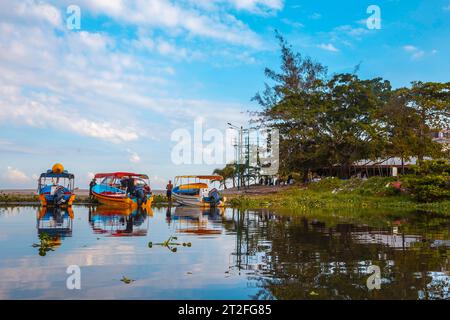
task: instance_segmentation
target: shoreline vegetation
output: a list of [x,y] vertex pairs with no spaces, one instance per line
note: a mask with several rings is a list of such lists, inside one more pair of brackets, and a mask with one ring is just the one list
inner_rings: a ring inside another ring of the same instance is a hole
[[[24,192],[21,190],[10,190],[6,191],[0,191],[0,206],[11,205],[40,205],[39,197],[35,194]],[[75,200],[73,204],[78,205],[99,205],[100,203],[95,199],[91,199],[88,195],[84,194],[77,194]],[[155,194],[153,199],[152,205],[164,205],[168,203],[167,196],[160,194]]]
[[[450,216],[450,199],[445,199],[441,201],[425,202],[417,201],[406,189],[401,186],[403,178],[387,177],[373,177],[365,180],[356,178],[345,180],[334,178],[327,178],[309,184],[277,186],[263,186],[255,185],[239,190],[235,188],[224,190],[223,194],[227,199],[227,207],[246,210],[261,209],[287,210],[291,213],[298,214],[321,210],[333,211],[337,214],[341,211],[366,211],[371,212],[375,215],[405,211],[422,211],[446,216]],[[39,205],[38,195],[36,195],[0,191],[0,205]],[[80,205],[98,205],[97,201],[90,199],[88,195],[78,195],[74,203]],[[166,196],[162,194],[155,194],[153,206],[163,206],[168,204]]]
[[347,191],[343,190],[339,191],[331,190],[316,190],[307,187],[299,188],[285,187],[285,190],[281,190],[268,194],[228,194],[227,199],[230,207],[242,209],[267,209],[288,210],[292,213],[302,214],[308,212],[316,210],[334,210],[338,212],[341,210],[378,209],[382,215],[389,209],[393,213],[401,211],[422,211],[436,214],[445,215],[450,217],[450,201],[444,201],[428,203],[422,203],[415,201],[408,195],[368,194],[361,194],[359,190]]

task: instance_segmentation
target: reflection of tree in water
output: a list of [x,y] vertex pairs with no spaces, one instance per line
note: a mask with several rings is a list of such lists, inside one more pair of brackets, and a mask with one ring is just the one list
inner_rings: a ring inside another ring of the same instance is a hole
[[[419,225],[420,229],[415,229],[417,237],[402,233],[393,234],[391,230],[375,230],[371,228],[344,224],[337,225],[331,228],[320,222],[303,218],[276,217],[266,210],[252,214],[235,211],[230,222],[226,223],[225,228],[236,231],[236,247],[233,264],[237,270],[247,270],[249,282],[254,282],[260,289],[254,298],[259,299],[309,299],[313,298],[328,299],[386,299],[449,298],[448,246],[435,246],[435,239],[448,239],[448,224],[431,230],[427,229],[425,224]],[[366,269],[371,265],[380,266],[382,279],[381,290],[367,290],[366,282],[370,274]]]

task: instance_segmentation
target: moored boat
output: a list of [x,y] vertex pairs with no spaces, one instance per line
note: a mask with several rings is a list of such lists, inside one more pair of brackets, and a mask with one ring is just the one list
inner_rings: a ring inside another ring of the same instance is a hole
[[175,186],[172,191],[172,195],[177,202],[183,205],[191,206],[210,207],[223,207],[225,204],[226,198],[221,195],[218,189],[213,186],[214,182],[219,182],[223,180],[222,176],[214,175],[188,175],[184,176],[175,176]]
[[101,179],[101,182],[92,187],[92,195],[101,203],[110,206],[128,207],[133,209],[138,208],[149,209],[153,200],[152,192],[149,183],[149,179],[147,175],[128,172],[115,172],[111,173],[99,173],[94,176],[96,180]]
[[75,199],[74,188],[74,175],[65,170],[62,164],[57,163],[50,169],[40,175],[38,183],[38,195],[42,206],[71,206]]

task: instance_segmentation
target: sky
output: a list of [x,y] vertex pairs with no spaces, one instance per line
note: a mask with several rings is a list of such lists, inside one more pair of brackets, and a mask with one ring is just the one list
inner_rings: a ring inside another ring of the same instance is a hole
[[[153,188],[163,188],[169,179],[181,174],[207,174],[230,159],[224,156],[214,163],[205,161],[195,162],[192,149],[206,153],[217,152],[208,145],[215,133],[225,133],[229,123],[245,126],[249,118],[248,111],[259,110],[251,98],[265,87],[264,67],[278,69],[280,52],[273,31],[277,30],[292,44],[293,49],[328,66],[329,73],[352,72],[359,63],[360,78],[384,77],[395,87],[407,86],[412,80],[450,82],[450,0],[343,0],[339,1],[311,0],[298,1],[282,0],[122,0],[18,1],[0,0],[0,189],[19,188],[35,188],[37,176],[58,161],[76,176],[76,185],[84,189],[95,172],[130,171],[149,174]],[[366,21],[375,13],[367,8],[376,4],[380,14],[380,28],[369,28]],[[181,146],[186,147],[185,152],[191,160],[181,164],[174,160],[174,150]],[[80,8],[79,25],[73,11],[71,5]],[[194,135],[196,124],[202,131],[198,137]]]

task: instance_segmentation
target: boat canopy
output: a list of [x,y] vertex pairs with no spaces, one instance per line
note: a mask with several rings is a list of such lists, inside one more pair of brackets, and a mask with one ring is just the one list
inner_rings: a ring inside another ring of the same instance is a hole
[[219,181],[223,180],[223,177],[219,175],[186,175],[182,176],[177,176],[174,178],[179,179],[186,179],[195,178],[208,180],[215,181]]
[[95,179],[102,178],[110,177],[119,178],[119,179],[125,177],[135,177],[145,179],[149,179],[147,175],[145,174],[141,174],[126,172],[116,172],[112,173],[99,173],[94,176]]
[[66,171],[65,171],[61,173],[56,173],[51,170],[49,170],[45,173],[40,174],[40,178],[63,178],[74,179],[74,174],[69,173]]

